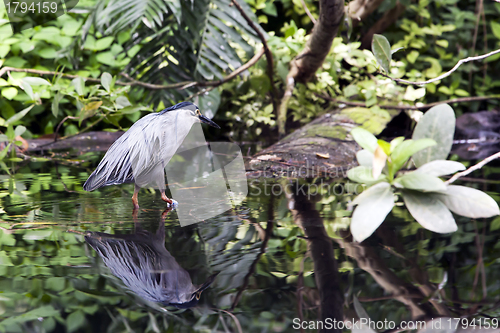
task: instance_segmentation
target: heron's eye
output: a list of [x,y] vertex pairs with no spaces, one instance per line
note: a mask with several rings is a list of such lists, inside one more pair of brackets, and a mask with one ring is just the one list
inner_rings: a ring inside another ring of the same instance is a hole
[[196,115],[199,116],[201,116],[201,113],[199,109],[196,110]]
[[195,295],[196,299],[199,300],[201,296],[201,292],[196,292]]

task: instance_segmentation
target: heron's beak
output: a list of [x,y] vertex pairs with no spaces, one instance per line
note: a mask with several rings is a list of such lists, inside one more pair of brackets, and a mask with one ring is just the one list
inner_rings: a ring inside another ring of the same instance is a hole
[[198,117],[202,123],[205,123],[209,125],[218,129],[220,129],[220,127],[214,122],[205,116],[203,115],[199,115]]
[[201,293],[202,292],[206,289],[212,284],[219,273],[216,273],[207,278],[207,281],[200,286],[198,287],[197,292]]

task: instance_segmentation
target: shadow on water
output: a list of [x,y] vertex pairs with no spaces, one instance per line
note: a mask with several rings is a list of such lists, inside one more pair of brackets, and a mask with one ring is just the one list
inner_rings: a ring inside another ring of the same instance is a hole
[[[241,205],[202,222],[181,227],[177,211],[161,214],[165,208],[159,193],[145,190],[141,193],[141,210],[134,217],[130,200],[134,185],[114,186],[90,193],[83,192],[81,187],[88,174],[80,169],[60,166],[56,169],[46,165],[42,167],[32,166],[37,172],[25,172],[1,179],[0,244],[0,332],[110,332],[123,331],[146,332],[305,332],[349,331],[347,326],[364,318],[380,326],[370,327],[377,332],[396,332],[401,323],[434,325],[436,318],[443,318],[443,325],[451,318],[466,318],[469,324],[474,319],[498,329],[496,318],[500,316],[499,257],[500,218],[473,220],[457,217],[458,231],[452,234],[436,234],[420,227],[403,206],[397,206],[375,234],[362,243],[353,242],[348,228],[351,214],[348,204],[354,197],[350,185],[342,180],[324,179],[249,179],[249,193]],[[500,196],[496,183],[466,183],[486,191],[498,200]],[[496,173],[494,166],[487,172]]]

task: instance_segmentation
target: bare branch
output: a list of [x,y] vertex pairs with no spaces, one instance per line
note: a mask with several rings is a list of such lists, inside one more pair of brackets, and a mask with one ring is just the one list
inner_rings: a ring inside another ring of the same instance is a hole
[[[406,105],[389,105],[379,104],[379,107],[387,109],[406,110],[423,110],[428,109],[434,106],[445,103],[449,104],[456,103],[469,102],[485,100],[494,99],[500,99],[500,95],[498,94],[496,95],[481,96],[463,97],[436,102],[420,105],[422,106]],[[340,104],[355,106],[366,107],[366,102],[359,102],[347,101],[333,98],[329,96],[315,93],[315,95],[326,100]]]
[[464,171],[455,174],[455,175],[445,182],[446,186],[452,183],[461,177],[469,174],[472,172],[482,168],[483,166],[492,161],[500,157],[500,152],[498,152],[486,158],[482,161]]
[[[241,66],[224,78],[220,80],[201,82],[191,81],[187,81],[166,85],[160,85],[143,82],[134,79],[127,74],[123,72],[119,74],[128,80],[130,82],[118,81],[115,82],[116,85],[127,86],[141,86],[153,90],[174,89],[183,90],[195,86],[204,87],[221,85],[231,80],[252,66],[261,58],[264,53],[265,48],[263,48],[256,53],[248,62]],[[61,75],[61,77],[72,79],[79,77],[78,75],[69,74],[53,71],[49,71],[32,69],[8,67],[4,67],[0,69],[0,77],[9,72],[22,72],[41,75]],[[88,82],[101,83],[100,79],[86,77],[84,79]]]
[[384,73],[378,73],[383,76],[391,79],[397,82],[412,85],[423,85],[438,81],[450,75],[455,71],[463,64],[472,61],[481,60],[487,58],[496,54],[500,53],[500,49],[496,50],[483,55],[462,59],[449,71],[435,78],[426,81],[416,82],[406,80],[402,79],[393,78]]
[[274,84],[273,74],[274,72],[273,57],[266,40],[264,35],[261,31],[255,24],[248,16],[240,5],[236,0],[232,0],[232,4],[236,7],[248,24],[257,34],[262,42],[264,51],[265,51],[267,63],[267,74],[269,78],[271,87],[271,96],[273,107],[274,112],[276,113],[278,112],[277,107],[276,94],[276,90]]
[[316,24],[316,20],[312,15],[307,6],[307,5],[304,0],[301,0],[301,3],[303,7],[305,12],[312,22],[314,24]]

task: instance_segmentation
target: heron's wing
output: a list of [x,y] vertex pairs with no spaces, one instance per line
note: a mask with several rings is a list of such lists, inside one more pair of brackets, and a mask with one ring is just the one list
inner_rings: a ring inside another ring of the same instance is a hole
[[112,144],[95,170],[90,176],[82,188],[87,191],[92,191],[100,187],[125,183],[134,182],[134,171],[133,166],[150,163],[148,156],[150,155],[147,132],[149,125],[156,114],[152,114],[142,118],[137,122],[124,134]]

